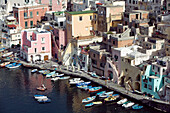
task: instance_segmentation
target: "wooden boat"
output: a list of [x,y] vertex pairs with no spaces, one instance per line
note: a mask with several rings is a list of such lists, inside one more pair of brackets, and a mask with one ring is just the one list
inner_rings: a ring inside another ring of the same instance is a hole
[[140,105],[136,104],[132,106],[132,109],[139,110],[137,109],[142,109],[144,107],[142,106],[138,106]]
[[82,79],[80,78],[72,78],[74,79],[69,79],[69,81],[78,81]]
[[96,96],[91,96],[93,97],[88,97],[82,100],[82,103],[85,103],[90,102],[94,100],[95,100]]
[[35,69],[31,70],[32,73],[34,73],[38,71],[38,69]]
[[99,92],[95,95],[101,95],[105,93],[107,91],[102,91],[100,92]]
[[86,104],[85,107],[90,107],[94,105],[93,103],[88,103],[90,104]]
[[118,94],[117,96],[113,96],[103,99],[107,102],[110,102],[115,100],[120,97],[119,96]]
[[13,54],[13,52],[10,52],[3,54],[2,57],[7,57]]
[[74,85],[78,84],[79,83],[83,83],[85,81],[83,80],[78,80],[76,81],[70,81],[69,84]]
[[90,90],[88,89],[92,88],[92,86],[82,85],[84,86],[76,86],[79,88],[85,90]]
[[38,99],[37,101],[40,103],[47,103],[51,102],[51,99],[47,98],[43,98],[45,99]]
[[11,69],[20,67],[21,65],[21,63],[11,63],[13,64],[9,64],[4,67],[6,67]]
[[89,92],[96,92],[101,90],[103,88],[100,86],[98,87],[93,87],[89,89]]
[[37,87],[37,90],[42,91],[48,90],[47,89],[44,85],[43,83],[41,87]]
[[136,103],[132,102],[130,102],[126,104],[123,104],[123,107],[127,108],[132,106]]
[[122,104],[128,101],[127,98],[125,98],[121,99],[121,100],[116,103],[118,104]]
[[47,98],[47,96],[43,95],[34,95],[34,98],[37,99],[42,99]]
[[95,105],[103,104],[102,103],[102,101],[97,101],[92,103]]
[[0,67],[4,67],[9,64],[11,63],[9,62],[4,62],[0,64]]
[[77,86],[86,85],[92,84],[91,83],[91,81],[87,81],[89,82],[85,82],[77,83]]
[[64,77],[60,77],[59,80],[63,80],[71,78],[69,77],[71,76],[66,76]]
[[46,74],[47,79],[48,77],[52,77],[52,74],[53,76],[56,72],[57,71],[53,71],[53,72]]
[[51,81],[55,81],[59,79],[61,77],[54,77],[56,78],[51,78]]
[[112,95],[114,91],[109,91],[111,92],[107,92],[98,96],[101,98],[106,98],[110,96],[112,96]]

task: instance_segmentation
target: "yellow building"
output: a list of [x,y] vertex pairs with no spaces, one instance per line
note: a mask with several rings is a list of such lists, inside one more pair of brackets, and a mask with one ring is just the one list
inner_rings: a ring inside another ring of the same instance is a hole
[[97,15],[96,11],[94,11],[88,10],[90,11],[86,11],[70,12],[65,12],[66,16],[66,30],[67,34],[66,32],[67,39],[66,40],[68,44],[70,40],[70,39],[74,38],[72,37],[85,36],[94,35],[94,34],[97,29]]

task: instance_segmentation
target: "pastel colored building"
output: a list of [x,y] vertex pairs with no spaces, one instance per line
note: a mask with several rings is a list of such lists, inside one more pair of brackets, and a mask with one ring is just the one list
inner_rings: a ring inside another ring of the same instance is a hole
[[88,36],[93,34],[94,33],[92,32],[97,30],[97,15],[96,11],[94,11],[88,10],[90,11],[86,11],[70,12],[65,12],[66,16],[66,26],[67,38],[66,40],[68,44],[69,42],[73,37],[84,36]]
[[16,19],[20,27],[23,29],[35,27],[39,21],[40,21],[44,18],[45,14],[48,10],[48,5],[36,4],[26,4],[28,5],[21,6],[17,6],[13,7],[13,10],[14,16]]
[[49,6],[49,10],[52,11],[60,11],[66,9],[67,4],[67,0],[35,0],[36,3],[41,4],[45,4]]
[[21,44],[21,50],[20,54],[22,58],[29,62],[34,62],[38,60],[42,60],[43,61],[51,59],[52,55],[51,57],[52,52],[51,47],[51,33],[48,31],[40,29],[26,29],[28,30],[23,30],[21,33],[22,37]]
[[166,75],[167,77],[166,73],[167,67],[167,61],[169,61],[169,58],[167,57],[162,57],[164,58],[159,58],[158,57],[157,62],[155,62],[150,65],[148,65],[143,76],[142,77],[141,83],[142,85],[141,90],[142,92],[147,94],[150,95],[154,96],[154,98],[160,99],[160,97],[159,93],[158,93],[163,86],[164,86],[164,80]]

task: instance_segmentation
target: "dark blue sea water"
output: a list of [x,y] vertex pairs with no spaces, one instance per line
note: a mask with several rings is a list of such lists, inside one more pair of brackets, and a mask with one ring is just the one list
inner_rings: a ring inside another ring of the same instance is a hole
[[[83,91],[75,87],[70,86],[68,80],[60,80],[55,82],[51,82],[51,80],[44,77],[40,74],[36,73],[32,74],[30,69],[29,69],[21,67],[20,68],[11,70],[4,68],[0,68],[0,113],[154,113],[159,112],[150,108],[144,106],[144,108],[140,110],[135,110],[122,108],[122,107],[117,105],[115,102],[102,105],[94,106],[90,108],[85,108],[83,103],[82,105],[81,101],[82,99],[87,97],[91,95],[87,91]],[[33,95],[35,94],[43,94],[48,96],[52,101],[51,103],[44,104],[40,104],[36,101],[34,100]],[[39,87],[42,83],[44,83],[48,90],[44,92],[37,91],[35,87]]]

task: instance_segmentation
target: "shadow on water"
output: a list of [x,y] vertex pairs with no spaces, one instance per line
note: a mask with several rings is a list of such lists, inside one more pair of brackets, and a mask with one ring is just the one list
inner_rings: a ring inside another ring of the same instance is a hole
[[[117,105],[116,102],[99,105],[95,105],[95,106],[89,108],[85,108],[85,104],[82,104],[81,100],[91,95],[88,91],[84,91],[79,89],[74,86],[70,86],[69,81],[67,80],[59,80],[55,82],[51,82],[51,80],[40,74],[36,73],[31,73],[31,70],[26,68],[21,67],[17,69],[11,70],[4,68],[0,68],[0,113],[54,113],[145,113],[150,113],[155,112],[153,113],[159,112],[151,109],[152,108],[143,107],[145,108],[140,110],[134,111],[136,110],[122,108],[122,107]],[[52,101],[51,103],[45,104],[40,104],[36,101],[34,100],[33,95],[35,94],[43,94],[48,96]],[[47,91],[42,92],[35,89],[40,86],[42,83],[47,87]],[[93,86],[96,86],[96,84],[92,83]],[[87,81],[89,80],[84,80]]]

